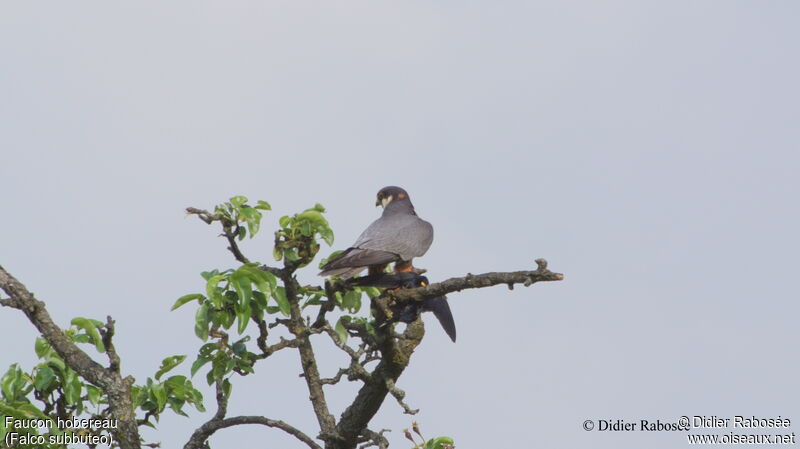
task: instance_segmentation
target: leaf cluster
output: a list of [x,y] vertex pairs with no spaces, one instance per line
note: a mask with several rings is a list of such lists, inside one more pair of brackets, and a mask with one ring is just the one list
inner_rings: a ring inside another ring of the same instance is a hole
[[280,229],[275,232],[275,239],[273,253],[275,261],[288,260],[294,267],[303,267],[307,265],[314,259],[320,248],[317,238],[321,239],[331,246],[334,240],[334,235],[327,220],[323,215],[325,208],[317,202],[315,206],[292,216],[284,216],[279,219]]

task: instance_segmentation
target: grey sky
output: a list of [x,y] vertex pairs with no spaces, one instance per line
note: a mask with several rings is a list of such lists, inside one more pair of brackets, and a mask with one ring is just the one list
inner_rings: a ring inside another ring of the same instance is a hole
[[[167,354],[196,353],[191,307],[168,313],[175,297],[202,289],[199,271],[234,266],[216,230],[182,214],[185,206],[209,207],[235,194],[271,201],[275,211],[266,217],[263,237],[245,245],[250,258],[270,261],[270,233],[279,216],[322,202],[335,231],[337,248],[346,247],[379,212],[371,206],[378,188],[392,183],[407,188],[421,216],[435,225],[435,244],[420,262],[434,281],[471,272],[526,269],[542,256],[566,281],[515,289],[495,288],[450,295],[460,340],[454,345],[430,316],[427,336],[400,385],[421,413],[412,419],[389,400],[371,427],[392,429],[392,448],[408,447],[401,430],[417,419],[427,435],[454,435],[460,448],[519,447],[675,448],[687,446],[684,433],[612,433],[581,430],[584,419],[675,419],[682,414],[784,416],[800,424],[797,278],[800,115],[798,2],[687,1],[585,2],[422,2],[177,1],[120,4],[105,2],[0,3],[0,263],[31,288],[65,327],[73,316],[116,317],[124,369],[143,382]],[[315,427],[296,355],[285,352],[235,384],[231,414],[259,414],[285,420],[311,433]],[[18,311],[0,310],[4,349],[0,369],[15,361],[32,366],[34,330]],[[218,447],[302,447],[275,430],[244,428],[219,432],[212,441]],[[205,418],[194,413],[190,420],[166,415],[149,438],[177,448]],[[331,392],[337,417],[355,384]],[[319,282],[310,268],[302,279]]]

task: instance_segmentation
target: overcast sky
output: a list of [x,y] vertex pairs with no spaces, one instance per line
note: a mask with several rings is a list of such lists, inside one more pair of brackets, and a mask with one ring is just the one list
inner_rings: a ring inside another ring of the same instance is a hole
[[[391,429],[392,448],[410,447],[401,431],[417,419],[426,435],[452,435],[460,448],[524,447],[671,448],[687,446],[685,432],[586,432],[584,419],[675,420],[682,415],[789,417],[800,427],[798,292],[800,127],[800,7],[797,2],[691,1],[510,2],[448,1],[192,1],[165,2],[1,2],[0,16],[0,264],[34,291],[64,328],[73,316],[115,317],[123,369],[142,383],[166,355],[187,354],[193,359],[201,342],[193,335],[192,306],[168,312],[176,297],[203,289],[200,271],[236,266],[217,230],[183,214],[185,206],[210,207],[236,194],[272,202],[262,236],[244,246],[250,259],[271,261],[271,233],[279,217],[322,202],[336,234],[335,248],[344,249],[378,215],[373,196],[383,185],[406,187],[420,215],[435,226],[434,246],[418,263],[434,281],[473,272],[529,269],[543,256],[566,280],[508,291],[503,286],[449,295],[459,334],[454,345],[431,316],[426,316],[427,335],[399,384],[419,414],[409,418],[390,398],[370,427]],[[316,436],[316,428],[296,353],[284,352],[257,366],[257,375],[235,380],[230,415],[258,414],[288,422]],[[17,310],[0,309],[1,369],[16,361],[33,367],[35,330]],[[239,427],[218,432],[213,447],[304,448],[277,430]],[[194,412],[189,419],[165,414],[157,431],[144,434],[166,448],[180,447],[208,416]],[[336,417],[358,385],[328,389]],[[340,355],[324,356],[322,374],[334,375]],[[306,282],[321,282],[311,267],[299,275]]]

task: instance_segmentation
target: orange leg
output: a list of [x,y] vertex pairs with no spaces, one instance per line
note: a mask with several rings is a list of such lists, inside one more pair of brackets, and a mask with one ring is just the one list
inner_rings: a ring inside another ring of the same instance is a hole
[[414,268],[411,262],[396,262],[394,266],[394,273],[410,272],[414,270]]

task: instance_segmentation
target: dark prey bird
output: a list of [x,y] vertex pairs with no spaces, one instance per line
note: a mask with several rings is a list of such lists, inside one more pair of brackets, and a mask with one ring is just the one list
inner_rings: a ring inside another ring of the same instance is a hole
[[[432,312],[452,341],[456,342],[456,329],[453,316],[445,295],[426,299],[421,302],[414,302],[390,306],[394,315],[392,321],[397,321],[408,323],[415,321],[421,312],[428,311]],[[428,286],[429,282],[427,278],[412,272],[402,272],[394,274],[383,273],[355,279],[353,285],[378,287],[383,288],[415,288]]]
[[431,224],[418,217],[406,191],[400,187],[390,186],[380,190],[377,195],[376,206],[383,206],[384,210],[381,217],[373,222],[360,236],[352,246],[322,266],[321,276],[339,275],[343,278],[350,278],[369,268],[370,276],[383,272],[387,264],[395,262],[394,271],[398,272],[413,271],[412,259],[424,255],[432,243],[433,237],[433,228]]

